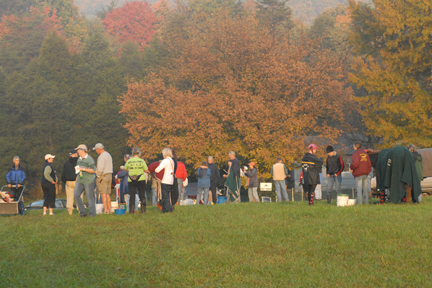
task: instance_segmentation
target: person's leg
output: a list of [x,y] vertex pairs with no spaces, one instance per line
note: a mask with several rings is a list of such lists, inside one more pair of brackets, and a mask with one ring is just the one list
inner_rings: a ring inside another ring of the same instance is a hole
[[309,185],[308,193],[309,195],[309,205],[314,205],[315,195],[315,189],[317,185]]
[[335,179],[335,189],[337,193],[337,194],[341,194],[341,186],[342,178],[342,174],[339,174]]
[[281,183],[280,184],[282,192],[282,196],[285,201],[289,202],[289,199],[288,194],[286,188],[285,181],[283,180],[279,182]]
[[180,200],[183,200],[183,180],[181,178],[177,178],[178,192],[178,198],[177,202],[180,202]]
[[126,205],[128,213],[129,211],[130,213],[130,198],[129,194],[124,194],[124,198]]
[[255,202],[258,202],[256,203],[260,202],[259,199],[257,189],[259,187],[253,187],[252,190],[252,194],[254,199],[255,197]]
[[[45,184],[47,183],[43,183],[41,184],[43,195],[44,200],[43,209],[43,215],[46,215],[47,210],[48,206],[48,189],[46,185]],[[15,195],[14,193],[14,197],[15,199]]]
[[276,181],[276,180],[274,181],[277,197],[277,202],[281,202],[282,201],[281,194],[281,181]]
[[210,191],[211,189],[213,203],[215,203],[216,205],[217,201],[217,183],[215,182],[211,182],[211,184]]
[[146,181],[138,181],[138,192],[140,200],[141,206],[141,213],[145,213],[146,211],[146,207],[147,203],[146,198]]
[[74,193],[75,181],[66,181],[65,186],[67,200],[67,204],[66,205],[69,215],[72,215],[74,209],[73,207],[74,197]]
[[96,216],[95,197],[95,192],[96,184],[94,180],[92,183],[84,185],[84,188],[86,195],[89,211],[89,217],[94,217]]
[[328,178],[327,193],[327,201],[329,204],[331,203],[332,195],[333,188],[335,180],[335,176],[334,175],[330,175]]
[[368,179],[367,175],[361,176],[362,178],[362,185],[363,199],[363,203],[365,204],[369,204],[369,200],[368,183]]
[[78,209],[80,213],[80,216],[85,216],[87,215],[87,211],[85,207],[84,206],[83,200],[81,196],[84,190],[84,184],[77,182],[75,186],[74,193],[75,200],[77,204]]
[[50,200],[49,207],[48,206],[50,215],[53,215],[53,208],[55,207],[56,193],[56,188],[55,184],[53,184],[49,183],[48,190]]
[[363,198],[362,193],[362,181],[361,176],[357,177],[356,176],[355,180],[357,195],[357,205],[361,205],[362,203]]
[[135,205],[138,203],[135,203],[137,187],[138,185],[138,181],[131,181],[133,182],[128,182],[129,194],[130,195],[129,200],[129,212],[130,214],[134,214],[135,210]]
[[172,212],[172,207],[170,199],[170,195],[172,187],[172,185],[166,184],[161,184],[162,200],[161,199],[162,212],[164,213],[168,212]]
[[204,192],[203,188],[198,187],[198,190],[196,198],[196,204],[200,204],[200,203],[202,196],[203,190]]
[[156,188],[152,188],[152,205],[155,206],[157,205],[156,194]]
[[204,205],[207,205],[208,204],[209,194],[209,187],[204,187],[206,188],[201,188],[203,189],[204,197]]
[[249,202],[253,202],[253,197],[252,188],[250,187],[248,187],[248,194]]

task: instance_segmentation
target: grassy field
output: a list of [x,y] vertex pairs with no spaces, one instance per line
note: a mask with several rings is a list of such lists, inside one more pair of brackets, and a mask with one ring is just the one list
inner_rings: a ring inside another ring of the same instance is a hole
[[411,287],[430,286],[432,282],[432,241],[431,237],[432,197],[428,197],[419,205],[375,205],[346,207],[342,208],[320,201],[313,207],[308,207],[306,202],[282,203],[251,203],[205,206],[177,206],[175,213],[161,214],[153,206],[146,215],[100,215],[94,218],[79,218],[77,213],[69,217],[66,211],[56,211],[56,215],[43,217],[40,211],[32,211],[23,216],[1,217],[0,226],[1,243],[0,272],[0,287],[146,287],[150,286],[199,287],[336,287]]

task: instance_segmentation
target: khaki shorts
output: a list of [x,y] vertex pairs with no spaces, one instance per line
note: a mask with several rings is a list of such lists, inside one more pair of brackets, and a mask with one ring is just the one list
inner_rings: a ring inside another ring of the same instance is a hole
[[96,179],[96,185],[99,193],[102,194],[111,194],[112,172],[108,174],[103,174],[105,175],[101,176]]

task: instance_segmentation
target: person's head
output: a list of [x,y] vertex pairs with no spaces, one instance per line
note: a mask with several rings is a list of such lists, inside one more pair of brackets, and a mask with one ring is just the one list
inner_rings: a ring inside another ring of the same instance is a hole
[[133,148],[131,153],[133,157],[139,157],[141,156],[141,152],[140,148],[136,147]]
[[105,150],[103,144],[101,143],[97,143],[93,149],[94,150],[95,150],[98,155],[102,154]]
[[254,162],[250,162],[249,164],[248,162],[249,169],[251,169],[255,168],[256,164]]
[[235,158],[235,152],[234,151],[230,151],[228,154],[230,160],[234,160]]
[[208,156],[207,160],[208,164],[212,164],[214,160],[212,156]]
[[169,148],[164,148],[162,151],[163,158],[172,157],[173,157],[172,150]]
[[278,157],[276,160],[276,163],[282,163],[282,158]]
[[333,146],[330,145],[326,147],[326,152],[329,156],[333,156],[336,155],[336,150],[335,152]]
[[69,156],[69,157],[73,159],[78,157],[78,155],[77,150],[73,149],[71,151],[70,149]]
[[46,154],[44,158],[48,163],[53,163],[53,159],[54,161],[55,156],[50,154]]
[[413,144],[409,144],[407,147],[410,152],[416,152],[417,151],[417,147]]
[[208,165],[207,161],[203,161],[201,166],[208,167]]
[[355,142],[353,145],[353,147],[355,151],[361,148],[362,147],[361,142]]
[[87,147],[85,144],[81,144],[76,148],[74,149],[76,150],[78,155],[83,158],[84,157],[87,155],[88,148]]
[[131,158],[131,155],[129,154],[125,154],[124,157],[124,161],[127,162],[127,160]]
[[314,144],[310,144],[308,147],[309,153],[314,154],[316,154],[317,150],[317,146]]
[[20,163],[20,159],[19,156],[14,156],[13,158],[13,162],[16,167],[18,167]]

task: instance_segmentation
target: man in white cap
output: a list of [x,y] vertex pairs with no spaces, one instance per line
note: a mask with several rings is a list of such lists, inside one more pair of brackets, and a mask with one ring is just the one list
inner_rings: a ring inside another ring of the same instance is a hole
[[56,190],[57,178],[54,169],[52,165],[55,156],[50,154],[46,154],[44,158],[45,162],[42,175],[41,184],[44,196],[43,215],[46,215],[47,209],[49,209],[49,215],[53,215],[53,209],[55,206],[56,194]]
[[87,217],[87,211],[81,198],[83,191],[85,191],[88,203],[89,211],[89,217],[96,217],[95,196],[94,198],[95,190],[95,178],[96,168],[95,163],[93,159],[87,152],[88,150],[86,145],[80,144],[76,149],[79,156],[77,163],[77,171],[78,173],[77,180],[74,192],[74,196],[80,213],[80,217]]
[[105,151],[104,147],[101,143],[97,143],[93,149],[99,156],[97,160],[97,171],[96,175],[97,175],[96,183],[98,191],[101,195],[104,208],[104,213],[108,215],[111,211],[111,196],[110,198],[111,190],[112,178],[113,168],[113,164],[111,155],[106,151]]

